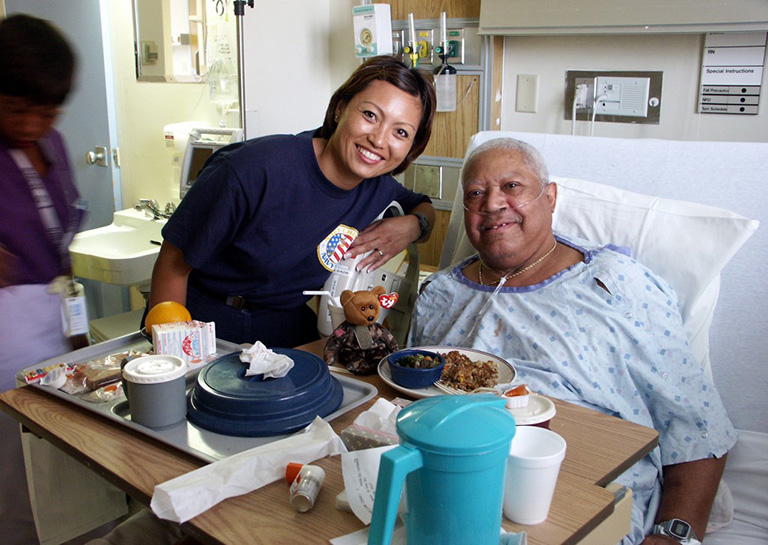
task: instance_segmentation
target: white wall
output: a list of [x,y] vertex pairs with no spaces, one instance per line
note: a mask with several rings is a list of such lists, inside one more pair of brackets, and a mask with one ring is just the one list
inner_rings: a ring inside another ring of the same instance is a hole
[[[696,114],[704,38],[701,34],[641,36],[630,35],[505,37],[504,81],[501,124],[502,130],[565,134],[571,134],[571,122],[564,119],[565,74],[567,70],[618,70],[663,71],[663,82],[660,124],[652,125],[598,122],[594,131],[594,136],[633,138],[653,138],[679,140],[768,142],[768,105],[766,95],[768,77],[764,70],[762,103],[756,116]],[[538,113],[515,112],[517,74],[539,74],[539,102]],[[587,122],[579,122],[576,134],[588,134]]]
[[257,2],[252,10],[247,10],[243,22],[245,41],[246,136],[250,137],[278,133],[294,133],[321,126],[330,95],[354,68],[352,29],[352,0],[284,0],[280,2]]

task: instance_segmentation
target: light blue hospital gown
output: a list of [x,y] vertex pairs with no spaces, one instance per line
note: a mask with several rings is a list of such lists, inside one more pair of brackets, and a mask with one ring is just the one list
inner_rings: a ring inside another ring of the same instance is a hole
[[[661,493],[661,468],[665,465],[724,455],[736,442],[736,433],[726,413],[716,389],[692,355],[682,324],[677,298],[669,285],[635,260],[613,250],[573,238],[571,242],[558,235],[558,241],[580,250],[586,259],[537,285],[520,288],[503,288],[493,297],[494,287],[482,286],[467,279],[460,271],[477,256],[473,256],[454,269],[437,272],[416,302],[408,345],[442,345],[471,347],[496,354],[514,364],[520,380],[529,384],[534,391],[568,401],[656,429],[660,433],[659,446],[616,480],[633,489],[632,531],[623,544],[639,543],[652,528]],[[477,318],[490,296],[492,300],[481,317]],[[610,293],[598,286],[594,279],[600,279]]]

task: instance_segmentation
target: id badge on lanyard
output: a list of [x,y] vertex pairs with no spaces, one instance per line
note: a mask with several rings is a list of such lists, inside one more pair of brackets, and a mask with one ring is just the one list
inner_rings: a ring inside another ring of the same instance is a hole
[[65,278],[63,289],[60,292],[62,303],[61,307],[62,321],[62,327],[64,335],[68,337],[85,334],[89,333],[89,326],[87,312],[86,301],[82,285],[73,281],[71,277],[62,277]]

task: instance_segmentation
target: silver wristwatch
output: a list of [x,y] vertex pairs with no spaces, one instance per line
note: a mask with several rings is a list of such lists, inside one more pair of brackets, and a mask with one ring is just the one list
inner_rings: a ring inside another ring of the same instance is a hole
[[669,536],[683,544],[692,545],[701,545],[700,541],[693,531],[691,525],[687,522],[681,519],[674,518],[669,520],[658,523],[654,526],[654,533]]

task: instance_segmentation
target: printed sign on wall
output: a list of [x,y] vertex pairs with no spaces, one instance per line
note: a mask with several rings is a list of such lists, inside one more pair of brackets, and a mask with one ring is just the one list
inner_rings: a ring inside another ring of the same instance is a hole
[[767,32],[748,32],[746,33],[710,33],[706,35],[701,76],[699,107],[699,113],[754,115],[758,113],[758,109],[765,56]]

